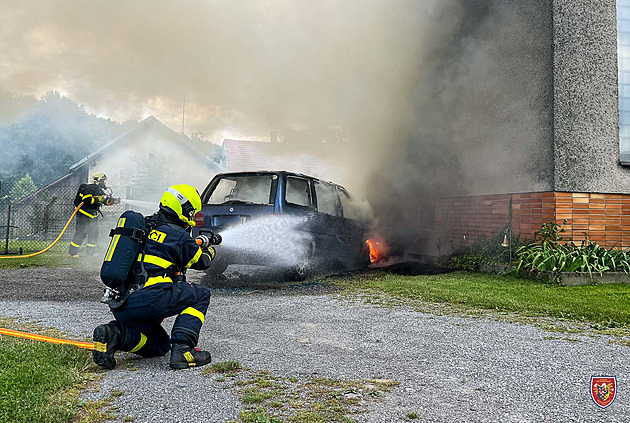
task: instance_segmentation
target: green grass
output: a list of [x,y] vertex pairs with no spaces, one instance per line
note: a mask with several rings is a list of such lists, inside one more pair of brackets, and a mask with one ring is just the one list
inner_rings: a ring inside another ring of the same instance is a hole
[[[14,253],[18,252],[20,247],[23,249],[23,254],[27,254],[43,250],[43,249],[48,247],[53,242],[56,237],[45,240],[9,240],[8,247],[9,252]],[[48,251],[57,252],[63,252],[67,250],[70,239],[61,239]],[[0,251],[5,252],[6,242],[3,233],[0,233]],[[73,230],[69,228],[66,234],[72,237]]]
[[[386,379],[342,380],[323,378],[310,378],[302,379],[277,376],[267,370],[254,371],[242,367],[237,380],[232,381],[230,387],[235,389],[245,409],[239,415],[239,423],[346,423],[357,423],[353,419],[347,416],[365,411],[369,401],[377,401],[393,388],[399,385],[397,381]],[[213,372],[201,372],[206,376],[211,376]]]
[[283,420],[273,417],[269,416],[264,409],[262,410],[245,410],[240,413],[239,417],[243,423],[282,423]]
[[68,255],[66,251],[55,251],[51,250],[47,252],[30,258],[2,258],[8,256],[0,255],[0,269],[17,269],[22,268],[45,267],[50,268],[67,267],[69,268],[84,267],[86,263],[99,263],[103,258],[99,256],[92,258],[83,257],[75,258]]
[[513,312],[529,316],[546,316],[566,319],[581,322],[588,322],[611,328],[630,325],[630,284],[618,284],[571,286],[563,286],[507,276],[459,272],[437,275],[404,276],[383,272],[366,272],[347,276],[329,278],[328,281],[345,288],[345,292],[358,294],[373,298],[375,302],[383,301],[381,294],[400,302],[413,301],[440,303],[473,308]]
[[39,422],[46,423],[67,422],[74,418],[81,407],[78,388],[89,380],[89,374],[85,371],[91,360],[88,352],[79,348],[25,340],[3,336],[0,340],[0,423]]
[[241,364],[237,361],[233,360],[228,361],[213,363],[210,367],[203,370],[203,374],[212,373],[232,373],[237,372],[241,370],[244,370]]

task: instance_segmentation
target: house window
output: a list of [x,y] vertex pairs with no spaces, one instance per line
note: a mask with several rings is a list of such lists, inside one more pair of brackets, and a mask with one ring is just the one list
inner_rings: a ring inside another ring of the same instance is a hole
[[619,99],[620,160],[623,165],[630,165],[630,0],[617,0],[617,21],[618,29],[617,33],[618,61]]

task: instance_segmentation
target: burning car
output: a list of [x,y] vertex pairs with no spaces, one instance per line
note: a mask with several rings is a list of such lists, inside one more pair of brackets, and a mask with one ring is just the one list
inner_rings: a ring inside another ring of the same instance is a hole
[[217,276],[223,273],[230,264],[262,265],[280,268],[290,279],[303,280],[311,272],[323,273],[338,269],[355,269],[367,266],[370,262],[369,246],[366,242],[367,222],[361,217],[360,210],[345,188],[339,185],[302,174],[280,171],[255,172],[222,173],[215,176],[202,193],[202,210],[196,217],[195,236],[210,231],[221,235],[224,241],[217,249],[217,255],[207,272],[211,276]]

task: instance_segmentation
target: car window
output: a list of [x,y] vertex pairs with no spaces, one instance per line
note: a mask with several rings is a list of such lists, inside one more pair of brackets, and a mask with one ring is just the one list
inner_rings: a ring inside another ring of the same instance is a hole
[[312,207],[312,197],[308,180],[296,177],[288,176],[286,186],[286,202],[292,204],[301,206]]
[[245,176],[228,176],[221,178],[213,190],[207,203],[212,204],[268,204],[272,203],[271,192],[273,175],[249,175]]
[[349,196],[343,189],[339,189],[340,198],[342,207],[343,215],[345,218],[358,220],[361,216],[359,212],[359,207]]
[[322,182],[316,182],[315,189],[317,200],[317,208],[320,212],[334,216],[341,216],[341,207],[336,187],[334,185]]

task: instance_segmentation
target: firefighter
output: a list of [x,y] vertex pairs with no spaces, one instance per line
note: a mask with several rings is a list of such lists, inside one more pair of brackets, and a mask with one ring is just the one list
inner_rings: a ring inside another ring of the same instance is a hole
[[[143,264],[147,274],[146,282],[141,286],[133,287],[126,300],[108,303],[115,318],[112,322],[97,327],[93,334],[94,343],[93,360],[97,365],[112,370],[115,366],[114,352],[120,350],[134,353],[144,357],[161,357],[171,350],[170,367],[176,369],[207,365],[211,360],[211,353],[195,348],[209,303],[210,293],[208,289],[185,281],[185,271],[189,268],[200,270],[208,268],[215,254],[213,246],[200,247],[190,235],[188,229],[195,225],[194,215],[202,209],[200,195],[194,187],[187,185],[175,185],[168,188],[162,196],[158,213],[145,219],[150,231],[142,263],[140,253],[134,272],[139,273]],[[177,315],[170,337],[161,325],[162,319]]]
[[87,244],[86,255],[91,256],[95,255],[95,248],[98,241],[98,215],[102,204],[111,205],[110,197],[105,194],[107,176],[101,172],[94,173],[92,182],[88,184],[80,184],[73,205],[77,206],[82,202],[84,203],[76,217],[76,230],[73,238],[69,245],[68,252],[72,257],[78,257],[79,248],[87,236]]

